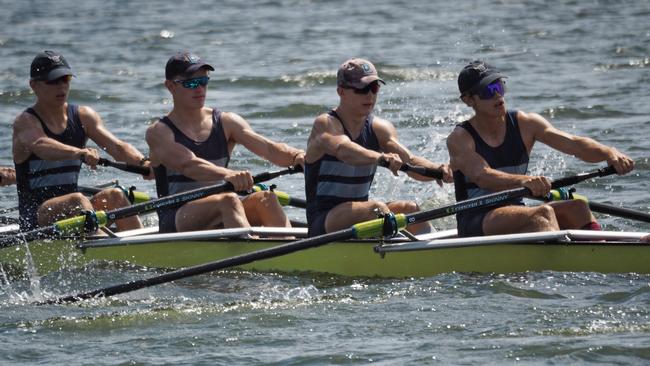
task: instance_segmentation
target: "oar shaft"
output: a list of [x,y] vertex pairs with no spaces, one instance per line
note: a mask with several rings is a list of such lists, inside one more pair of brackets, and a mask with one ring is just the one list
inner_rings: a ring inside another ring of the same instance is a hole
[[70,302],[74,302],[99,296],[107,297],[132,291],[193,276],[199,275],[223,269],[242,265],[256,261],[275,257],[291,253],[300,250],[317,247],[331,242],[348,239],[353,235],[353,229],[346,229],[340,231],[313,238],[304,239],[299,241],[273,247],[201,265],[186,268],[146,279],[138,280],[105,288],[47,301],[43,304],[56,304]]
[[[234,186],[229,182],[200,188],[175,194],[154,200],[114,210],[106,213],[106,216],[109,221],[113,221],[138,214],[149,212],[162,208],[171,208],[183,205],[184,203],[203,198],[215,194],[234,190]],[[254,183],[264,182],[286,174],[293,174],[302,170],[298,168],[291,167],[280,171],[261,173],[253,177]]]
[[100,158],[98,163],[99,165],[112,167],[117,169],[132,173],[134,173],[146,176],[150,174],[150,168],[147,167],[128,164],[124,162],[116,162],[108,160],[104,158]]
[[[139,280],[62,298],[47,301],[46,304],[51,304],[77,301],[98,296],[111,296],[181,279],[192,276],[250,263],[256,261],[275,257],[310,248],[321,246],[332,242],[365,237],[382,235],[382,230],[385,225],[385,217],[357,224],[348,229],[300,240],[271,248],[260,250],[221,260],[172,272],[146,279]],[[530,193],[527,188],[519,188],[473,199],[431,210],[407,215],[397,215],[393,216],[397,226],[401,227],[410,224],[497,204]],[[576,179],[565,178],[554,182],[554,184],[573,184],[585,179],[612,174],[612,170],[602,169],[596,172],[581,175]]]
[[607,214],[624,218],[650,223],[650,214],[634,210],[614,206],[601,203],[589,201],[589,207],[592,211]]

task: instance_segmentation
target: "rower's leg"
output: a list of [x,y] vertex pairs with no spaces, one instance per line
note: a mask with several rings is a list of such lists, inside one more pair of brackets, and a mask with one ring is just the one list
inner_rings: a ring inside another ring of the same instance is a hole
[[544,204],[535,207],[517,206],[518,205],[500,207],[493,210],[488,213],[483,220],[482,228],[485,235],[495,235],[515,233],[551,231],[556,231],[560,229],[553,208],[548,205]]
[[93,210],[90,200],[80,193],[73,193],[53,198],[46,201],[39,207],[37,212],[38,226],[46,226],[51,224],[58,220],[79,214],[82,210]]
[[249,223],[253,226],[280,227],[291,227],[289,220],[285,213],[276,196],[273,192],[267,191],[259,191],[251,194],[243,198],[242,202]]
[[348,228],[353,225],[361,222],[376,219],[379,213],[385,214],[391,211],[385,203],[377,201],[354,201],[352,202],[345,202],[338,205],[329,211],[325,220],[325,228],[328,233]]
[[250,227],[242,204],[238,196],[234,193],[222,193],[213,195],[197,200],[186,203],[177,211],[175,220],[176,226],[178,232],[198,230],[215,229],[222,227],[227,228]]
[[557,201],[548,203],[554,210],[560,229],[581,229],[592,222],[597,222],[591,211],[587,203],[581,200],[573,200]]
[[[105,189],[94,195],[90,200],[94,209],[108,211],[128,206],[131,204],[121,189],[115,188],[108,188],[110,189]],[[117,231],[122,231],[142,228],[143,226],[141,221],[137,215],[133,215],[116,221]]]
[[[420,210],[420,208],[415,201],[394,201],[387,204],[391,212],[395,213],[399,213],[406,214],[416,212]],[[407,226],[407,230],[414,234],[423,234],[432,232],[432,227],[428,221],[426,221],[421,223],[409,225]]]

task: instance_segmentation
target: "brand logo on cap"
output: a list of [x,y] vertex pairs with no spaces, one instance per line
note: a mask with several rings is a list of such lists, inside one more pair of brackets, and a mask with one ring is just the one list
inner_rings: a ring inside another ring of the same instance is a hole
[[364,72],[365,73],[367,74],[372,72],[370,67],[371,66],[365,63],[364,62],[361,66]]
[[198,56],[192,54],[188,54],[187,57],[187,61],[190,63],[194,64],[199,62],[200,60]]
[[49,57],[51,61],[55,64],[59,65],[63,63],[60,55],[52,55]]

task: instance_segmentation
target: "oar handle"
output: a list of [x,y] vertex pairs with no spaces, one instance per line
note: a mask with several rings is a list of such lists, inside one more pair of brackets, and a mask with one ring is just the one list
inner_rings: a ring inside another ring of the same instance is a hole
[[[412,172],[424,176],[437,179],[443,179],[443,172],[439,169],[433,169],[420,166],[415,166],[407,163],[403,163],[399,170],[405,172]],[[385,168],[389,168],[389,163],[384,159],[380,159],[378,165],[379,165]]]
[[617,173],[613,166],[607,166],[609,167],[602,168],[590,173],[584,173],[573,176],[558,179],[552,182],[552,189],[555,189],[578,183],[588,179],[610,175]]
[[147,167],[128,164],[124,162],[117,162],[108,160],[104,158],[100,158],[98,162],[99,165],[112,167],[127,172],[139,174],[145,176],[149,175],[151,169]]

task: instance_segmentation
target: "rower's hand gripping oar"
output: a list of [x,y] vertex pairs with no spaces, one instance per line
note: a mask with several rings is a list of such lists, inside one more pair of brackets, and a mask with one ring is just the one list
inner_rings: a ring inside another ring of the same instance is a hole
[[[405,172],[412,172],[424,176],[437,179],[443,179],[443,174],[442,170],[437,169],[433,169],[420,166],[415,166],[407,163],[403,163],[399,170]],[[385,168],[389,167],[389,162],[381,158],[379,165]]]
[[108,160],[104,158],[100,158],[97,165],[107,166],[111,167],[127,172],[139,174],[147,177],[150,173],[150,168],[148,167],[141,166],[128,164],[124,162],[117,162]]
[[[425,211],[409,214],[386,215],[385,217],[356,224],[350,228],[265,249],[217,261],[182,269],[146,279],[138,280],[105,288],[47,301],[43,304],[53,304],[78,301],[99,296],[107,297],[132,291],[197,275],[242,265],[261,260],[288,254],[305,249],[317,247],[333,242],[358,238],[370,238],[396,234],[398,230],[405,228],[407,224],[411,224],[443,217],[462,212],[495,205],[531,194],[529,188],[519,188],[488,195]],[[552,182],[552,187],[557,188],[573,184],[596,177],[600,177],[616,173],[613,167],[608,167],[592,172],[564,178]],[[385,219],[392,221],[386,225]]]
[[[40,238],[57,235],[59,236],[77,234],[96,230],[97,228],[105,226],[108,222],[164,208],[176,207],[188,202],[206,197],[211,195],[234,190],[234,186],[229,182],[227,182],[178,193],[146,202],[125,207],[106,212],[105,211],[87,212],[86,214],[66,219],[60,220],[49,226],[26,232],[19,236],[0,239],[0,246],[8,246],[24,240],[29,241]],[[253,177],[254,183],[267,181],[283,175],[302,172],[302,166],[288,168],[278,171],[261,173]]]

